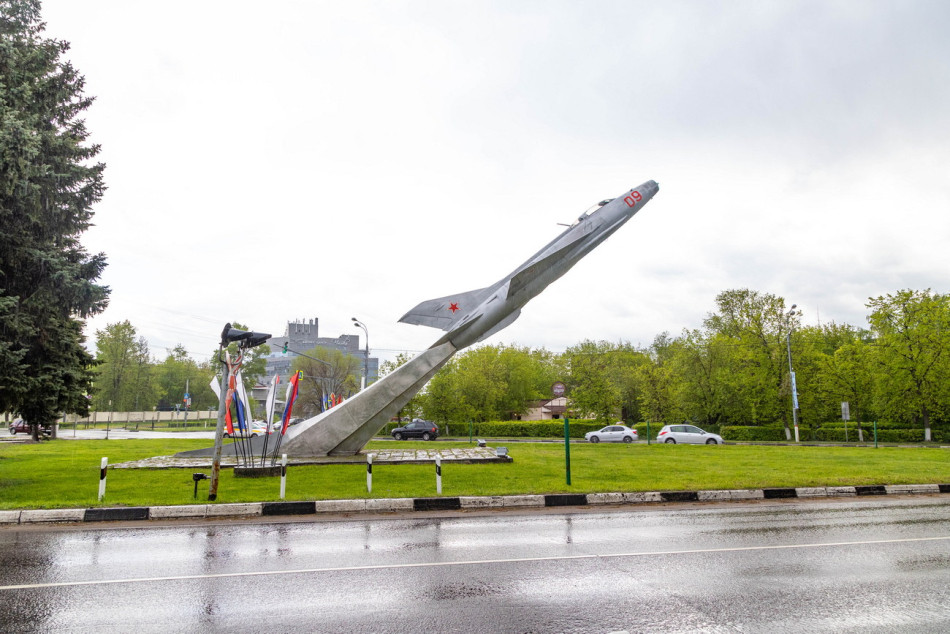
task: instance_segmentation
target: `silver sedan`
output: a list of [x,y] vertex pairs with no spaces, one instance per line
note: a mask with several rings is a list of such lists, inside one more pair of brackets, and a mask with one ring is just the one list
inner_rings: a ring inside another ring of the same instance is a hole
[[586,433],[584,438],[592,443],[605,442],[622,442],[629,443],[638,440],[638,432],[624,425],[614,424],[616,425],[609,425],[599,430]]
[[707,432],[695,426],[686,424],[680,425],[667,425],[662,428],[657,437],[657,441],[672,444],[680,443],[689,444],[723,444],[723,438],[717,434]]

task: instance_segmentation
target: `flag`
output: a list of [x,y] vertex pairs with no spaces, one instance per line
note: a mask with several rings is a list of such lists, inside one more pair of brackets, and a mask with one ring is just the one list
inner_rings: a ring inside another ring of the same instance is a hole
[[234,377],[229,372],[228,381],[228,388],[225,399],[225,418],[226,428],[229,435],[233,436],[234,432],[233,423],[230,406],[233,398],[234,388]]
[[251,424],[249,402],[243,380],[243,377],[239,369],[236,375],[236,382],[235,391],[238,396],[237,408],[239,423],[239,428],[243,431],[250,433],[250,422]]
[[282,425],[281,434],[286,433],[291,415],[294,402],[297,397],[299,380],[303,371],[299,371],[290,378],[285,397],[286,401],[285,408],[282,419]]
[[275,374],[268,389],[266,400],[266,416],[267,434],[270,434],[273,430],[273,415],[275,406],[276,388],[280,380],[279,374]]

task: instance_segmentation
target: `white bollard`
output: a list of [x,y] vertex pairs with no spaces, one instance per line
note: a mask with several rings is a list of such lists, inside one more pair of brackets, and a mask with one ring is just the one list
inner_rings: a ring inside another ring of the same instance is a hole
[[442,493],[442,486],[441,463],[441,459],[438,455],[435,460],[436,468],[437,492],[440,496]]
[[367,489],[370,494],[372,490],[372,468],[373,454],[367,454]]
[[285,499],[286,484],[287,464],[287,454],[282,454],[281,469],[280,497],[281,500]]
[[99,485],[98,500],[101,502],[104,498],[106,486],[106,478],[108,461],[108,457],[103,457],[101,461],[100,470],[100,480]]

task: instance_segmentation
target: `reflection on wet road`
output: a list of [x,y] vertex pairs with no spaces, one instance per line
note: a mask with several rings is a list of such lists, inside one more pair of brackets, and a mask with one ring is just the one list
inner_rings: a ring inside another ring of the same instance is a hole
[[937,497],[725,505],[654,506],[636,510],[520,515],[506,513],[300,523],[225,523],[178,526],[155,524],[140,528],[0,529],[0,628],[4,630],[274,631],[381,632],[432,631],[564,632],[661,631],[950,631],[950,502]]

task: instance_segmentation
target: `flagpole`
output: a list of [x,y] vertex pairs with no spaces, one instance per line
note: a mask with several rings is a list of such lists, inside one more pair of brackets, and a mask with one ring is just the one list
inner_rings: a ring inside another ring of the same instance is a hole
[[268,392],[265,404],[265,439],[263,445],[262,452],[261,467],[265,467],[267,448],[272,430],[273,414],[274,402],[276,395],[276,387],[279,382],[279,374],[275,374],[271,382]]
[[299,381],[303,372],[298,370],[293,376],[288,383],[288,389],[285,397],[286,401],[281,423],[281,431],[279,435],[272,459],[272,466],[275,466],[277,457],[283,437],[286,431],[299,388]]
[[215,438],[212,471],[209,487],[208,501],[216,501],[220,469],[223,445],[223,436],[227,407],[227,400],[226,396],[229,385],[230,366],[222,355],[223,346],[219,346],[218,360],[223,366],[220,387],[218,417],[215,433]]

